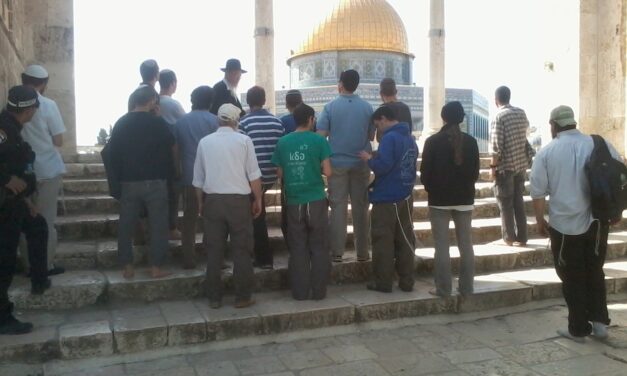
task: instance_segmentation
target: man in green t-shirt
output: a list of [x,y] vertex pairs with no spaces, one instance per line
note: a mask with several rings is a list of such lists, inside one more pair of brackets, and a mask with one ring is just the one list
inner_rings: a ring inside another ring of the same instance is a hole
[[289,252],[289,271],[292,294],[295,299],[300,300],[312,299],[317,300],[324,299],[331,268],[331,262],[328,239],[328,206],[322,174],[329,177],[331,173],[330,157],[332,152],[326,139],[312,131],[315,121],[315,111],[309,106],[302,104],[294,109],[293,114],[298,129],[279,140],[271,161],[279,167],[278,172],[283,181],[287,202],[287,218],[289,231],[287,237]]

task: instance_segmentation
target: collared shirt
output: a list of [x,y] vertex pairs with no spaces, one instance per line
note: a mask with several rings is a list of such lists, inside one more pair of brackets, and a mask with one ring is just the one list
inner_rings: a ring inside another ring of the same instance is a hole
[[175,126],[175,137],[178,145],[181,162],[182,174],[182,183],[187,186],[192,186],[194,167],[199,141],[206,136],[216,131],[219,126],[217,117],[207,110],[193,110],[178,120]]
[[223,126],[213,133],[203,138],[199,143],[194,168],[193,186],[201,189],[208,194],[237,194],[246,195],[251,193],[250,182],[257,179],[261,178],[261,172],[258,165],[253,143],[250,137],[240,133],[229,127]]
[[365,164],[359,157],[359,151],[372,151],[370,140],[370,136],[374,134],[375,128],[371,120],[373,110],[372,105],[355,94],[342,94],[325,106],[316,124],[317,131],[327,131],[332,152],[331,163],[333,167],[354,167]]
[[[530,177],[531,189],[531,198],[536,199],[549,197],[549,225],[559,232],[568,235],[579,235],[586,232],[593,221],[591,209],[589,184],[585,172],[585,167],[595,146],[591,137],[575,129],[561,132],[546,146],[539,151],[534,160]],[[610,152],[615,159],[621,160],[619,155],[611,144],[607,143]]]
[[277,179],[277,167],[270,161],[275,150],[278,140],[284,135],[285,130],[280,120],[264,109],[260,109],[252,112],[245,116],[240,122],[240,129],[253,140],[256,155],[262,175],[262,181],[264,185],[269,185],[274,183]]
[[38,93],[40,105],[37,111],[29,123],[26,123],[21,133],[24,140],[30,144],[36,155],[36,158],[33,167],[38,180],[51,179],[65,173],[66,169],[60,153],[53,143],[52,137],[63,134],[66,130],[57,104],[52,100]]
[[528,167],[528,160],[526,151],[527,135],[527,131],[529,127],[529,122],[525,113],[522,109],[509,105],[505,105],[499,109],[492,124],[492,129],[491,133],[493,154],[497,155],[498,162],[497,167],[497,171],[512,171],[516,172],[525,171]]

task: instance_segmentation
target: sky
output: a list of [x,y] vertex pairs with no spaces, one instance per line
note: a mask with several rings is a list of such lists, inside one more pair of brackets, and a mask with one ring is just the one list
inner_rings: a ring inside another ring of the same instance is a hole
[[[243,93],[254,84],[254,0],[111,0],[105,1],[75,0],[75,72],[78,145],[93,145],[100,128],[108,129],[126,110],[128,96],[140,82],[139,65],[144,59],[155,58],[161,67],[174,70],[178,77],[178,89],[174,96],[189,111],[189,95],[194,88],[201,85],[213,85],[224,77],[220,69],[228,58],[237,57],[249,73],[242,76],[239,91]],[[446,59],[445,68],[445,84],[451,88],[471,88],[485,96],[491,104],[490,112],[494,114],[493,95],[495,87],[506,84],[512,91],[512,104],[525,109],[532,125],[548,138],[548,116],[550,109],[560,104],[569,104],[577,114],[579,95],[579,9],[577,0],[445,0]],[[275,54],[275,89],[289,88],[289,71],[286,60],[321,20],[331,11],[338,0],[274,0]],[[410,52],[415,55],[413,77],[417,86],[427,86],[428,58],[429,0],[388,0],[403,20],[408,35]]]

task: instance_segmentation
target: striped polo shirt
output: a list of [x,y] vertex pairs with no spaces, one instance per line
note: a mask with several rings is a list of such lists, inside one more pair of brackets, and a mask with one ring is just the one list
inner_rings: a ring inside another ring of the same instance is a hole
[[262,183],[265,185],[273,184],[277,179],[277,168],[271,161],[272,156],[279,138],[283,136],[285,131],[281,121],[264,109],[253,111],[241,119],[240,124],[241,131],[252,139],[259,166],[262,173]]

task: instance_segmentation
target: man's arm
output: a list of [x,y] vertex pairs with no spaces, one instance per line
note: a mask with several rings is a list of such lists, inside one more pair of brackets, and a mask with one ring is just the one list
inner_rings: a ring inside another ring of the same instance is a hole
[[262,210],[262,194],[263,196],[262,188],[261,179],[259,178],[249,182],[254,198],[252,206],[252,212],[253,218],[257,218],[261,214]]
[[203,190],[200,188],[195,188],[196,198],[197,198],[198,210],[198,215],[202,215],[203,201]]
[[53,145],[58,148],[61,148],[63,145],[63,134],[60,134],[52,136]]
[[322,174],[328,178],[329,177],[332,175],[332,170],[330,161],[329,157],[321,162]]
[[538,234],[544,237],[549,237],[548,227],[549,227],[544,217],[544,215],[546,208],[546,202],[545,198],[538,198],[533,200],[533,205],[537,224]]
[[315,128],[317,133],[325,138],[329,136],[330,130],[330,118],[328,110],[328,105],[326,105],[320,115],[320,118],[316,120]]
[[548,170],[544,158],[545,154],[541,152],[534,160],[531,170],[530,179],[530,194],[533,200],[533,205],[537,223],[538,232],[541,236],[548,237],[548,224],[545,219],[544,216],[546,208],[546,196],[549,195]]

